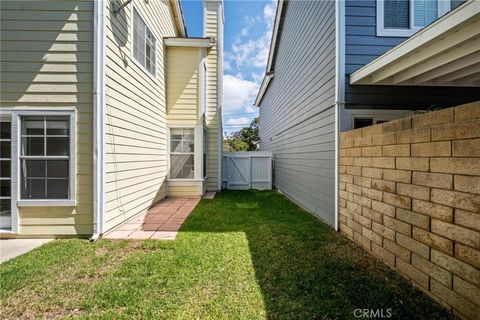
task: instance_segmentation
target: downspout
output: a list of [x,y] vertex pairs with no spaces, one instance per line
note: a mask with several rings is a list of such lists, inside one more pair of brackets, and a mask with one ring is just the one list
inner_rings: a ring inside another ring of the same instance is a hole
[[223,0],[219,0],[217,3],[217,112],[218,130],[217,153],[217,190],[221,190],[222,186],[222,168],[223,138],[223,117],[222,113],[223,105],[223,56],[224,34],[224,4]]
[[93,201],[93,234],[90,240],[95,241],[102,235],[103,231],[104,218],[105,180],[105,99],[105,51],[105,4],[103,0],[95,0],[94,15],[94,64],[93,113],[93,136],[94,134],[93,149],[94,176]]
[[339,231],[339,146],[340,148],[339,139],[340,124],[341,116],[340,111],[345,103],[344,98],[345,100],[345,0],[340,0],[335,2],[335,13],[336,27],[335,31],[336,41],[335,60],[336,66],[335,79],[336,83],[335,88],[335,171],[335,219],[334,226],[336,231]]

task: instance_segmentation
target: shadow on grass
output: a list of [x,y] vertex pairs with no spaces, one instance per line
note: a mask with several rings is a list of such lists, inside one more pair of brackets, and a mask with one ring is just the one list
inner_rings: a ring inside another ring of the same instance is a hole
[[448,312],[417,290],[408,282],[330,228],[283,197],[273,192],[264,192],[244,191],[240,192],[224,191],[213,200],[203,200],[182,227],[179,242],[183,234],[200,232],[219,233],[242,232],[246,235],[257,282],[261,290],[268,319],[355,319],[354,313],[356,309],[383,310],[384,317],[392,314],[392,319],[448,319],[453,318]]

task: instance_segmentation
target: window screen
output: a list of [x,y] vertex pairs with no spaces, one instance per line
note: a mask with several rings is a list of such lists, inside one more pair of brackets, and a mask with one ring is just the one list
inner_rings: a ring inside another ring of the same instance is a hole
[[427,25],[437,19],[438,15],[438,0],[414,0],[414,27],[423,27]]
[[396,29],[397,28],[402,29],[406,29],[410,27],[410,23],[409,12],[410,5],[408,0],[384,0],[384,28]]
[[195,146],[194,135],[194,128],[176,128],[170,130],[170,179],[194,179],[194,150]]

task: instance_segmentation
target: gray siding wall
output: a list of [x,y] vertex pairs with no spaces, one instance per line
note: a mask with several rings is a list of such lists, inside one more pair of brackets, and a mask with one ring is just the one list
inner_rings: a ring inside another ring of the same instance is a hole
[[433,106],[451,106],[480,99],[480,90],[473,88],[464,88],[389,86],[349,86],[349,75],[406,39],[401,37],[380,37],[376,35],[376,0],[347,0],[345,8],[346,17],[345,40],[346,45],[345,60],[346,85],[345,92],[345,100],[347,108],[415,109],[421,109]]
[[335,78],[335,1],[292,1],[287,3],[284,23],[275,65],[275,74],[260,105],[260,128],[261,150],[273,151],[275,162],[274,183],[283,193],[303,207],[331,225],[334,225],[334,191],[335,126],[334,122]]

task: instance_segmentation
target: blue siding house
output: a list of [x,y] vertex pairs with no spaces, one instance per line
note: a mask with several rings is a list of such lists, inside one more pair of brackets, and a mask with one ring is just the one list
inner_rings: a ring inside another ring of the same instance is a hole
[[260,114],[260,145],[262,150],[272,151],[275,159],[274,185],[288,197],[333,227],[338,227],[338,199],[337,195],[338,173],[338,135],[340,131],[367,126],[405,116],[416,111],[452,106],[480,100],[480,0],[374,0],[296,1],[278,0],[277,9],[266,72],[255,102]]

